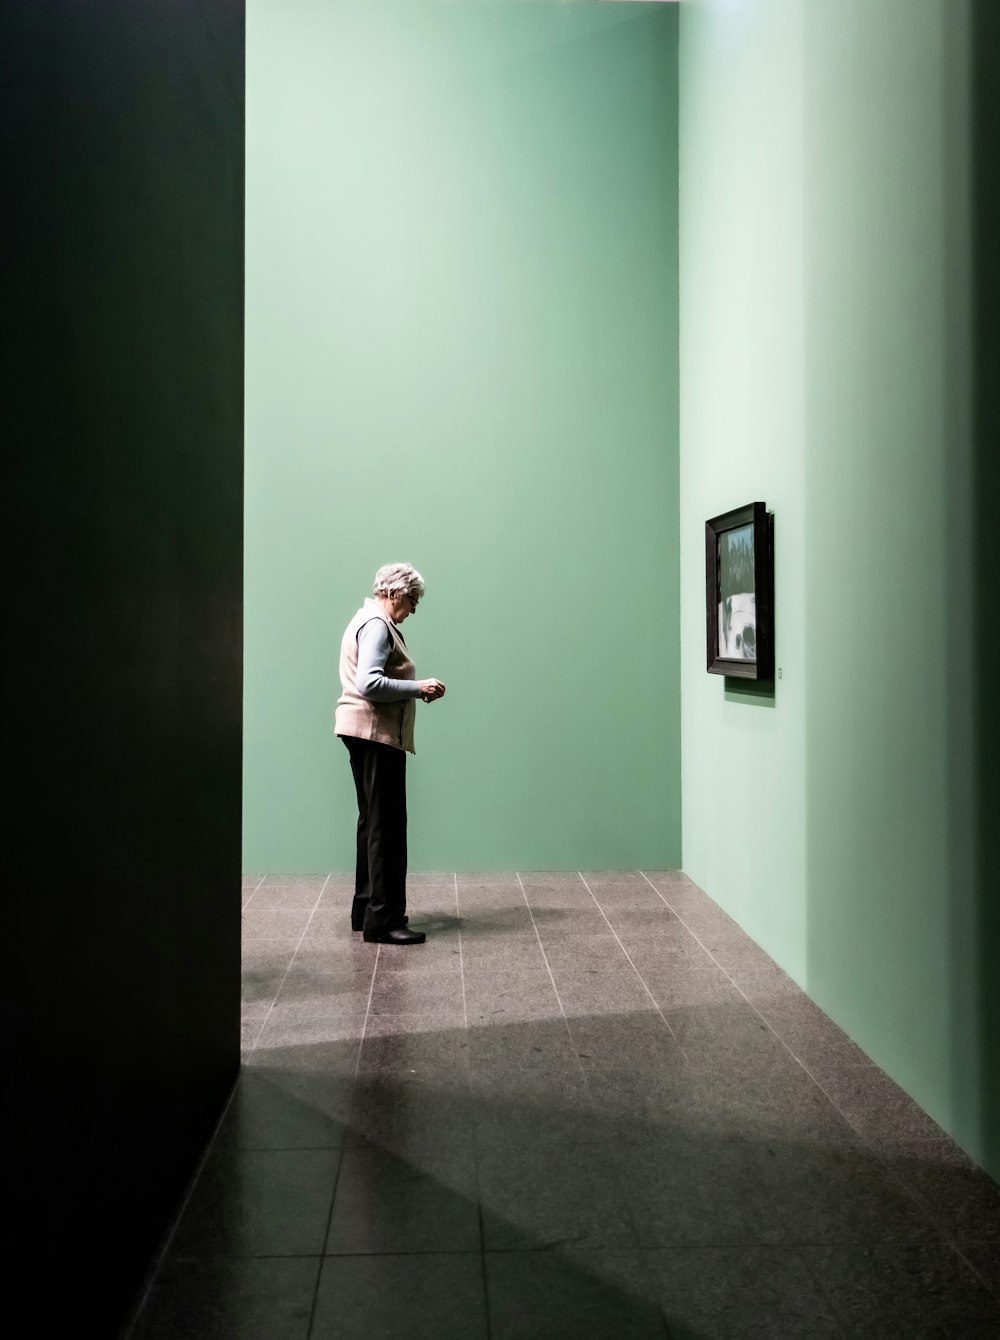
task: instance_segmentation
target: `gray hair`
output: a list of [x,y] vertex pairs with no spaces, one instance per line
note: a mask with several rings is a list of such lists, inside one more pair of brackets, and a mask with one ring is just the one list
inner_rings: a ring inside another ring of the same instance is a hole
[[381,566],[375,575],[373,590],[375,596],[397,594],[422,598],[425,590],[425,583],[421,574],[409,563],[398,563]]

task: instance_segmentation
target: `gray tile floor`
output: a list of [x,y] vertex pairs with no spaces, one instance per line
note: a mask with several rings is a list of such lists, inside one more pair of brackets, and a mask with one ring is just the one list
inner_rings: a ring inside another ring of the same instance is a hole
[[717,1337],[1000,1337],[1000,1190],[838,1030],[705,894],[677,872],[418,876],[409,881],[411,921],[429,934],[421,948],[371,947],[349,931],[350,880],[344,877],[247,876],[244,891],[244,1070],[132,1334],[135,1340],[295,1340],[583,1338],[713,1340]]

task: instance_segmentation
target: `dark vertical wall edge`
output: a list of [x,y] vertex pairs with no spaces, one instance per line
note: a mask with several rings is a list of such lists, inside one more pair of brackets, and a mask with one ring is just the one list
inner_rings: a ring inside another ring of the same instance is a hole
[[44,1274],[47,1329],[112,1335],[122,1319],[226,1099],[239,1065],[242,558],[244,6],[242,0],[14,1],[0,17],[0,47],[7,57],[2,124],[6,170],[4,404],[10,493],[7,695],[11,798],[4,812],[9,970],[3,978],[8,1037],[3,1105],[9,1217],[18,1240],[9,1276],[27,1293]]
[[1000,184],[996,169],[996,148],[1000,134],[1000,10],[993,0],[973,0],[971,46],[973,67],[972,96],[973,265],[974,318],[973,347],[974,562],[976,575],[974,595],[975,633],[970,650],[975,662],[976,790],[975,794],[977,943],[979,962],[973,969],[980,996],[978,1007],[981,1076],[980,1123],[985,1165],[1000,1179],[1000,974],[997,969],[1000,941],[1000,848],[995,830],[1000,809],[997,759],[1000,754],[1000,725],[993,695],[988,616],[996,589],[997,509],[1000,496],[1000,324]]

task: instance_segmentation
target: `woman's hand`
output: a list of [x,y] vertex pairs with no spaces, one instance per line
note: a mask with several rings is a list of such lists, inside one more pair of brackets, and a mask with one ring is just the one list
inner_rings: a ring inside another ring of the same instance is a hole
[[420,682],[420,695],[423,701],[427,703],[431,702],[443,696],[445,692],[445,685],[440,681],[436,679],[428,679]]

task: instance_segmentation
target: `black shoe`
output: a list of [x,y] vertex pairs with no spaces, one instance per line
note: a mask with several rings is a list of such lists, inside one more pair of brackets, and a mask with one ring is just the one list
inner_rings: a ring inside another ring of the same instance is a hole
[[[363,932],[363,921],[355,922],[352,918],[352,932]],[[408,917],[404,916],[401,923],[404,925],[408,924]]]
[[365,942],[401,945],[412,945],[424,943],[426,938],[423,932],[410,930],[405,926],[401,925],[388,929],[364,930],[363,937]]

